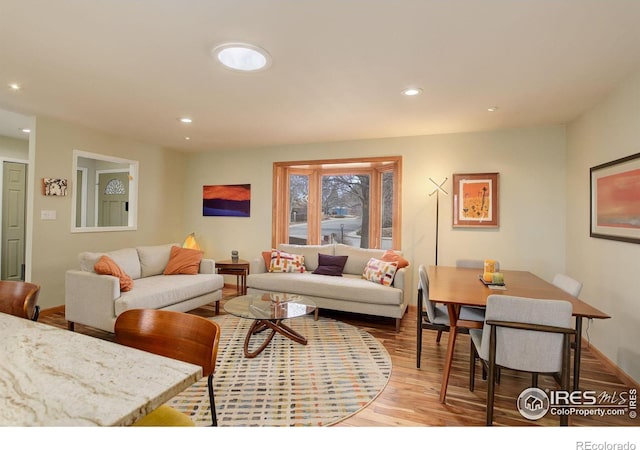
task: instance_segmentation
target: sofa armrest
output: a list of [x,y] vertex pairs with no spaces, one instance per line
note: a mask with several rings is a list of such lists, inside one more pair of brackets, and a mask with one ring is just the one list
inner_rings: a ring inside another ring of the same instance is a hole
[[393,286],[404,291],[405,291],[405,288],[408,284],[408,272],[407,268],[401,268],[396,271],[393,282]]
[[199,273],[204,274],[214,274],[216,273],[215,264],[215,260],[211,259],[204,259],[204,257],[201,261],[199,269]]
[[65,317],[67,321],[75,322],[113,332],[113,326],[115,319],[115,312],[114,301],[120,297],[120,285],[118,277],[107,275],[99,275],[95,273],[77,270],[68,270],[65,275]]
[[251,260],[250,273],[253,274],[262,273],[266,273],[265,263],[264,258],[261,256],[255,258]]

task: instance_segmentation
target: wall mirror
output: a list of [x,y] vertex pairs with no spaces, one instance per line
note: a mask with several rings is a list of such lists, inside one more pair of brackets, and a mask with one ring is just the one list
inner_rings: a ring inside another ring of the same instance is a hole
[[77,150],[73,151],[73,175],[71,232],[117,231],[132,230],[137,229],[137,209],[138,161],[129,160]]

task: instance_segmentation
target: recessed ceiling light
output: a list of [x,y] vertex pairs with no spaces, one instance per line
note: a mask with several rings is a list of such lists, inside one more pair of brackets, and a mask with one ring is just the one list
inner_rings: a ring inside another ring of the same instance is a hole
[[23,128],[19,131],[22,131],[24,133],[30,133],[31,131],[31,130],[27,128]]
[[21,86],[17,83],[9,83],[9,85],[8,85],[11,90],[17,91],[21,89]]
[[192,139],[191,138],[187,136],[183,139],[188,140]]
[[187,117],[183,117],[179,119],[181,121],[179,122],[186,123],[192,123],[193,120],[191,118]]
[[240,43],[228,43],[217,46],[211,52],[221,64],[230,69],[245,72],[253,72],[263,70],[269,67],[271,63],[270,55],[262,48],[250,44]]
[[402,94],[406,96],[416,96],[422,93],[424,91],[420,88],[407,88],[402,91]]
[[492,112],[494,112],[498,110],[499,108],[496,106],[492,106],[487,109],[487,111]]

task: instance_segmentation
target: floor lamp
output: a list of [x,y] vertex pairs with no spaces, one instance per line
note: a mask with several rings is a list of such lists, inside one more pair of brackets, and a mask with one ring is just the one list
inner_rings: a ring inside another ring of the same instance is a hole
[[435,249],[435,265],[438,266],[438,249],[439,217],[439,195],[442,191],[445,195],[449,195],[442,187],[449,177],[445,177],[445,179],[439,184],[435,182],[432,178],[428,179],[434,184],[435,188],[428,196],[436,195],[436,226]]

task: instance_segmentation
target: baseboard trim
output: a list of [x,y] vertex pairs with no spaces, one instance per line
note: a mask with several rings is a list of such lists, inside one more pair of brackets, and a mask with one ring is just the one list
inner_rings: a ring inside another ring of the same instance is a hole
[[640,384],[627,374],[621,369],[611,360],[594,346],[585,338],[583,336],[582,341],[582,346],[583,350],[588,349],[604,366],[608,368],[630,388],[634,388],[640,390]]
[[63,305],[58,305],[60,306],[50,307],[52,308],[42,309],[40,312],[40,316],[46,316],[59,313],[63,313],[64,315],[65,310],[65,306]]

